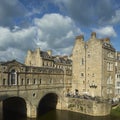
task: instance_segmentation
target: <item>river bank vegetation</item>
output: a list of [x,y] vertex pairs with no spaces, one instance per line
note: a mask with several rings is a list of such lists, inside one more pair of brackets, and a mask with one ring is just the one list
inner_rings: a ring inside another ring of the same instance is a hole
[[115,116],[120,117],[120,103],[119,105],[113,108],[112,107],[111,114],[113,116]]

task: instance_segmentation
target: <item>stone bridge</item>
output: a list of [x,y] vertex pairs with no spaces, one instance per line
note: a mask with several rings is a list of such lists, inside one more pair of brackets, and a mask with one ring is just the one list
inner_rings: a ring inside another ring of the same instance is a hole
[[[94,115],[100,116],[109,115],[111,106],[106,103],[99,103],[96,101],[87,100],[78,98],[74,98],[72,99],[69,97],[65,97],[65,95],[71,91],[72,87],[72,73],[71,69],[66,68],[66,69],[57,68],[45,67],[40,67],[26,66],[16,61],[11,61],[4,63],[0,63],[0,113],[0,117],[5,116],[10,116],[6,113],[10,113],[12,110],[15,116],[17,112],[18,113],[21,113],[20,114],[30,118],[35,118],[42,114],[46,113],[46,112],[54,109],[65,110],[70,110],[72,111],[81,113],[96,116]],[[103,110],[104,107],[104,112]]]
[[38,114],[44,113],[44,109],[64,109],[65,107],[64,101],[65,97],[64,97],[67,90],[71,88],[71,70],[64,69],[66,70],[64,72],[64,70],[60,68],[46,67],[41,67],[27,66],[14,60],[13,61],[3,62],[0,63],[0,101],[1,115],[7,116],[5,111],[12,111],[17,112],[19,113],[24,112],[25,115],[30,118],[34,118],[38,116]]
[[67,103],[65,101],[64,88],[63,84],[58,84],[60,85],[38,85],[20,86],[1,86],[0,91],[0,108],[1,114],[0,116],[2,116],[2,114],[6,114],[3,112],[7,110],[7,112],[8,112],[12,110],[16,112],[18,112],[22,114],[27,115],[25,116],[31,118],[35,118],[40,114],[41,114],[45,112],[45,109],[49,110],[48,111],[52,109],[62,109],[62,110],[66,109],[66,107]]

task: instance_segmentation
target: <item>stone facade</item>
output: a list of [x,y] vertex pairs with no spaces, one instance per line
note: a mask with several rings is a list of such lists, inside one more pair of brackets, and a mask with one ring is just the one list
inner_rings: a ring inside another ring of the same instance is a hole
[[71,89],[71,78],[72,74],[71,70],[66,68],[65,70],[60,68],[52,67],[43,67],[31,66],[27,66],[15,60],[12,61],[5,62],[1,62],[0,65],[0,108],[0,115],[1,117],[3,107],[2,109],[2,103],[6,100],[14,97],[21,98],[25,101],[26,105],[27,113],[27,117],[34,118],[37,116],[37,110],[40,100],[46,95],[50,93],[52,94],[56,94],[58,97],[58,101],[56,107],[56,109],[64,109],[66,102],[64,105],[64,98],[67,90],[70,89]]
[[[25,65],[27,66],[42,67],[47,70],[48,69],[52,68],[53,69],[58,69],[63,70],[64,74],[64,79],[63,77],[64,83],[66,90],[70,90],[71,89],[72,75],[72,60],[68,58],[70,57],[66,56],[54,56],[52,55],[52,51],[50,50],[46,51],[42,51],[38,48],[34,51],[28,50],[25,60]],[[57,77],[59,78],[59,74]],[[50,72],[49,74],[51,74]],[[57,82],[57,79],[56,80]]]
[[115,50],[111,44],[109,38],[101,39],[96,38],[96,33],[93,32],[91,35],[91,38],[87,41],[84,40],[84,36],[77,36],[76,39],[72,54],[73,67],[72,72],[73,72],[72,77],[73,75],[72,84],[72,88],[74,89],[78,89],[80,94],[87,94],[91,96],[99,96],[105,98],[112,98],[114,95],[115,76]]
[[27,66],[24,64],[22,64],[14,60],[12,61],[6,62],[2,62],[0,65],[0,77],[1,81],[0,82],[0,86],[23,86],[40,85],[61,85],[63,86],[64,84],[64,88],[68,89],[71,88],[71,78],[72,74],[71,69],[66,69],[64,70],[60,68],[52,67],[43,67],[31,66]]
[[[2,106],[2,101],[10,97],[16,96],[24,99],[27,105],[27,117],[36,117],[36,110],[39,102],[46,94],[50,93],[54,93],[59,96],[58,103],[56,108],[64,110],[69,110],[74,109],[74,111],[79,111],[85,105],[87,106],[84,109],[83,113],[93,115],[105,115],[109,114],[110,108],[111,106],[105,103],[97,104],[96,102],[82,99],[78,98],[80,94],[81,95],[86,95],[94,97],[97,96],[104,99],[112,99],[115,95],[119,96],[120,92],[120,52],[116,52],[116,51],[110,42],[109,38],[99,39],[96,37],[96,33],[93,32],[89,40],[85,41],[83,35],[77,36],[75,42],[73,49],[71,58],[67,56],[53,56],[52,51],[48,50],[49,51],[43,51],[38,48],[34,51],[28,50],[25,60],[24,64],[19,62],[15,60],[6,62],[0,62],[0,90],[1,94],[0,99],[0,106]],[[77,103],[73,103],[75,106],[75,108],[69,108],[69,104],[71,104],[72,97],[76,101],[80,101]],[[102,112],[102,106],[104,106],[104,112]],[[100,110],[98,112],[97,109],[99,106]],[[69,97],[68,99],[66,96],[67,94]],[[93,107],[92,111],[89,110]],[[79,102],[83,104],[79,105]],[[80,108],[79,110],[76,106]],[[88,110],[87,113],[85,111]]]
[[120,52],[116,52],[116,58],[115,71],[116,75],[115,76],[115,96],[120,98]]
[[100,102],[96,101],[84,99],[83,101],[83,99],[75,98],[69,98],[68,101],[68,110],[81,113],[84,114],[90,115],[93,116],[104,116],[109,115],[111,110],[111,106],[110,103],[105,102],[101,101],[103,102],[98,101]]

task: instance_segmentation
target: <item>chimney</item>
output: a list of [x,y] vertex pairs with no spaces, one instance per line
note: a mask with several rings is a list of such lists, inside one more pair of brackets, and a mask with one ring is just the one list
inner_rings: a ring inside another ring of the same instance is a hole
[[32,55],[31,54],[31,50],[28,50],[27,53],[28,56]]
[[109,44],[110,42],[110,38],[106,37],[108,38],[106,38],[103,40],[104,42]]
[[92,32],[91,35],[92,40],[93,39],[96,38],[96,32]]
[[84,41],[84,36],[82,35],[80,35],[76,37],[76,40]]

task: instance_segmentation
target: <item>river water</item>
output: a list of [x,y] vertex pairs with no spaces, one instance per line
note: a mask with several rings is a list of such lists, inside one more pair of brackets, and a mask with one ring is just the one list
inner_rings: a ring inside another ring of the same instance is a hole
[[[8,118],[6,117],[4,120],[120,120],[120,118],[118,117],[109,116],[105,117],[95,117],[84,115],[82,114],[69,111],[65,111],[56,110],[52,111],[51,111],[45,114],[40,116],[36,119],[22,118],[18,117],[20,118],[18,118],[14,116],[12,116]],[[4,119],[0,119],[1,120],[2,120]]]

